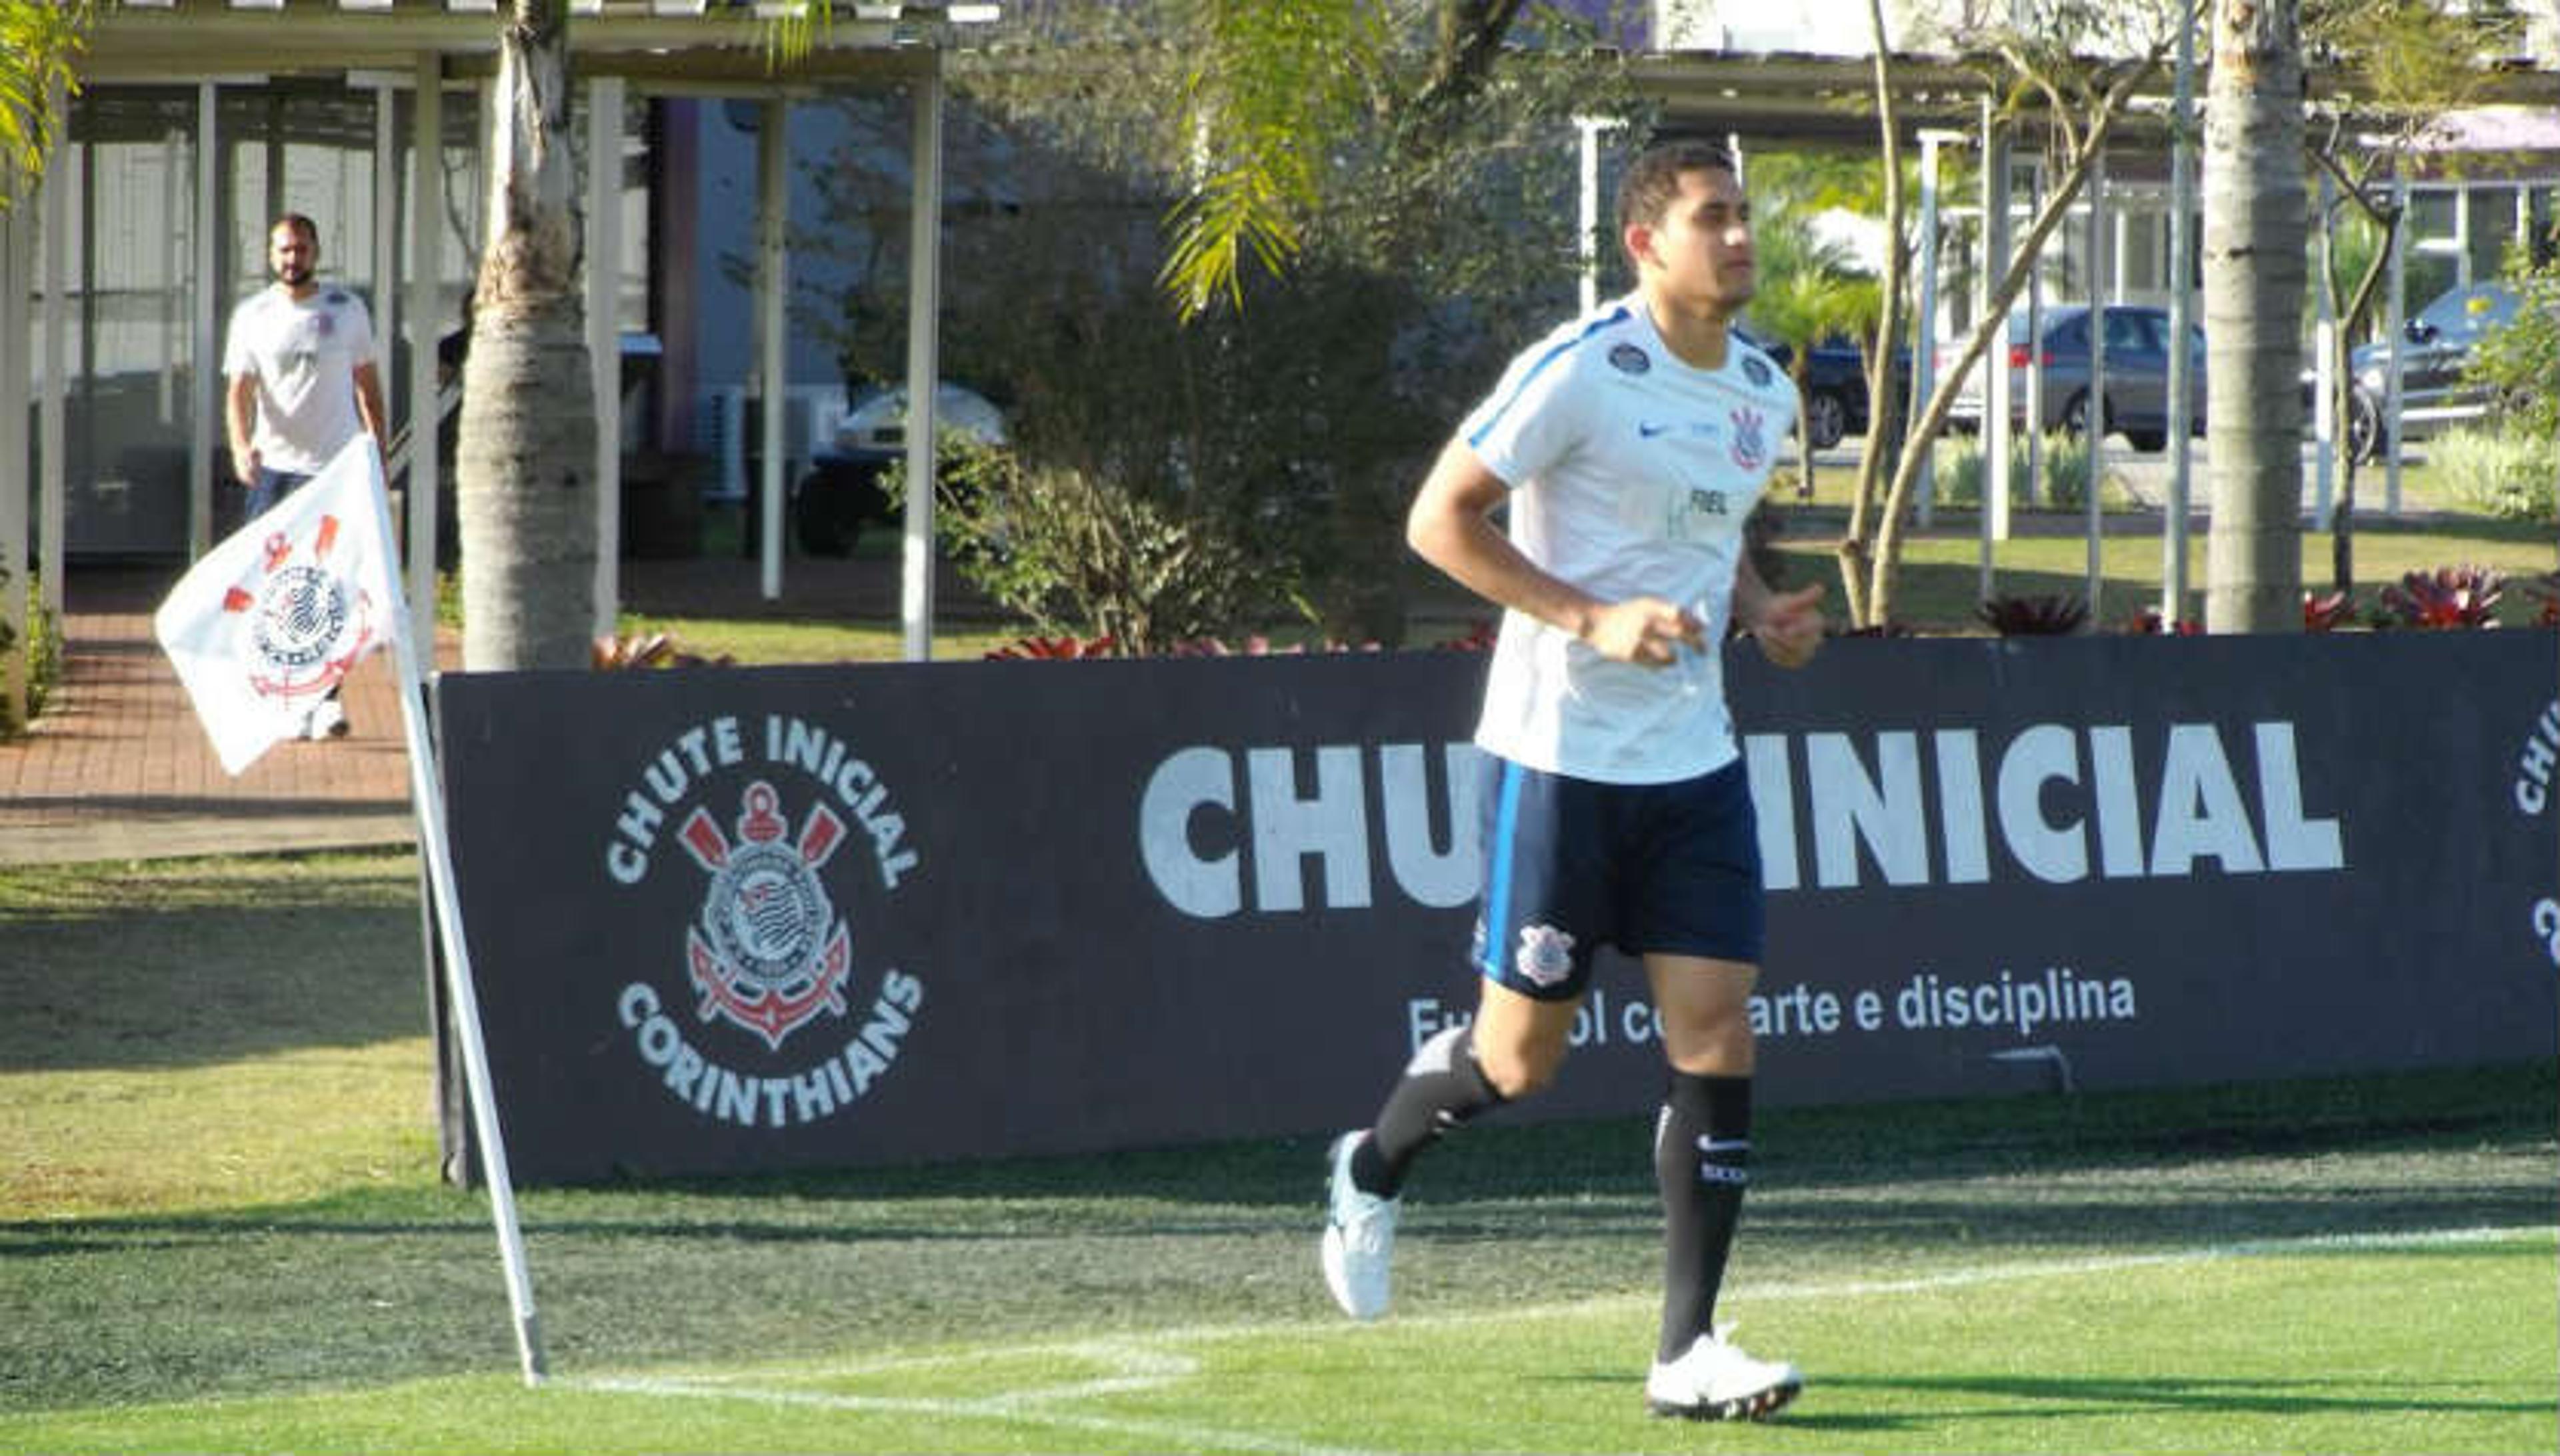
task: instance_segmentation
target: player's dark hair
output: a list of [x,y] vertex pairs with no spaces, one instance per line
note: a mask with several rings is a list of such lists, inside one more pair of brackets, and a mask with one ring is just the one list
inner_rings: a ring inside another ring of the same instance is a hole
[[286,213],[277,217],[269,229],[270,235],[276,228],[290,228],[299,233],[316,250],[320,241],[316,223],[308,216],[297,213]]
[[1617,195],[1619,232],[1636,225],[1659,226],[1680,190],[1680,179],[1685,173],[1703,170],[1723,171],[1739,179],[1739,172],[1730,153],[1721,145],[1703,136],[1673,136],[1651,142],[1635,157],[1622,176]]

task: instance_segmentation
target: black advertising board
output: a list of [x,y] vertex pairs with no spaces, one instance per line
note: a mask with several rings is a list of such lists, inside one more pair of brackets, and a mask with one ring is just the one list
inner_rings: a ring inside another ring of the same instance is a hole
[[[457,881],[513,1172],[528,1182],[824,1167],[1321,1132],[1366,1118],[1412,1045],[1474,1004],[1465,952],[1476,881],[1471,729],[1484,657],[1423,653],[442,677],[436,699]],[[1771,886],[1769,959],[1755,1004],[1764,1100],[1791,1104],[2005,1092],[2064,1077],[2092,1089],[2457,1064],[2554,1053],[2560,965],[2560,670],[2546,633],[1837,641],[1804,673],[1771,670],[1746,646],[1727,658]],[[1605,963],[1559,1084],[1512,1116],[1643,1112],[1663,1073],[1641,972]]]

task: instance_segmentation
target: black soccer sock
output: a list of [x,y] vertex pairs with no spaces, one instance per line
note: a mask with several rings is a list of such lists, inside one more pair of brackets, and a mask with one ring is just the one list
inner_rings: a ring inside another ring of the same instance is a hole
[[1666,1213],[1665,1300],[1659,1347],[1660,1360],[1674,1360],[1712,1327],[1714,1306],[1748,1181],[1752,1080],[1747,1076],[1709,1076],[1675,1071],[1657,1126],[1655,1162]]
[[1395,1197],[1410,1167],[1422,1151],[1454,1128],[1505,1100],[1484,1075],[1475,1054],[1469,1026],[1450,1027],[1425,1042],[1416,1052],[1382,1109],[1370,1136],[1354,1154],[1351,1169],[1353,1183],[1362,1191],[1381,1197]]

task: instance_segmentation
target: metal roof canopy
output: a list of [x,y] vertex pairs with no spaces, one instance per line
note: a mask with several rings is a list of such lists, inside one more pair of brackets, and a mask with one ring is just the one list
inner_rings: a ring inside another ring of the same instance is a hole
[[[775,122],[789,100],[849,85],[910,84],[914,92],[908,376],[910,477],[930,482],[936,374],[943,52],[962,30],[998,20],[1000,7],[982,3],[838,3],[831,23],[812,27],[807,56],[781,68],[768,55],[766,26],[788,12],[770,0],[569,0],[570,73],[600,103],[588,105],[589,156],[619,155],[623,94],[742,96],[763,100]],[[496,0],[126,0],[101,11],[80,70],[84,85],[187,84],[198,90],[199,136],[220,137],[216,89],[308,76],[357,88],[415,92],[412,158],[439,148],[443,90],[494,77],[503,21]],[[610,310],[618,279],[590,267],[585,301],[598,378],[596,631],[612,631],[618,587],[620,399]],[[759,216],[765,220],[756,288],[760,373],[771,398],[782,397],[787,259],[780,244],[787,202],[780,124],[759,127]],[[38,267],[25,224],[0,218],[0,297],[42,295],[41,418],[59,411],[66,357],[61,330],[67,272],[52,245]],[[434,380],[438,331],[434,287],[442,272],[437,234],[418,208],[407,239],[410,274],[396,289],[386,269],[381,307],[403,327],[412,381]],[[45,511],[43,575],[50,605],[60,610],[64,463],[57,430],[48,430],[37,481],[0,477],[0,565],[25,562],[28,485],[33,485]],[[907,657],[929,656],[933,605],[930,489],[909,492],[901,611]],[[434,542],[438,472],[432,387],[410,390],[407,540]],[[197,371],[190,458],[190,555],[208,550],[218,382],[209,368]],[[781,595],[783,409],[763,415],[762,594]],[[604,234],[617,216],[591,178],[584,195],[590,258],[619,254]],[[417,550],[408,568],[412,620],[434,620],[433,552]],[[215,302],[208,293],[194,319],[196,359],[220,359]],[[25,409],[0,411],[0,458],[26,458]],[[198,216],[212,217],[218,146],[198,147]],[[195,264],[210,277],[216,240],[199,228]],[[377,134],[378,167],[388,171],[397,152],[386,124]]]
[[[474,79],[494,74],[501,16],[492,0],[125,0],[101,12],[81,74],[87,82],[194,80],[210,77],[412,69],[420,52],[439,56],[447,79]],[[689,89],[724,94],[768,95],[782,89],[912,73],[926,53],[945,47],[955,27],[993,21],[998,7],[985,4],[839,4],[832,24],[812,29],[810,54],[784,71],[769,64],[764,28],[783,8],[687,0],[570,0],[568,35],[574,76],[662,81]]]
[[[1666,123],[1734,133],[1747,139],[1840,146],[1875,144],[1875,66],[1868,56],[1680,52],[1631,58],[1629,67],[1637,92],[1664,104]],[[1925,129],[1972,129],[1979,124],[1981,102],[1993,90],[1989,61],[1937,55],[1901,54],[1889,58],[1888,81],[1894,91],[1898,128],[1907,143]],[[2501,63],[2470,104],[2480,106],[2519,104],[2560,108],[2560,72]],[[2138,90],[2116,136],[2125,149],[2165,146],[2170,68],[2164,57],[2155,83]],[[2349,99],[2360,93],[2352,74],[2314,69],[2309,94],[2322,100]],[[2198,94],[2210,70],[2209,57],[2197,56]]]

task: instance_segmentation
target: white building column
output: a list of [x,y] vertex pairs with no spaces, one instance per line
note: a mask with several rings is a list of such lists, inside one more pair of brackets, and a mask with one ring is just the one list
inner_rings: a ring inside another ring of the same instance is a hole
[[[397,91],[390,77],[369,72],[362,77],[375,101],[373,171],[373,217],[372,307],[377,369],[388,409],[397,407],[392,399],[400,321],[398,210],[400,186],[396,118]],[[385,420],[385,433],[392,434],[392,422]]]
[[68,380],[67,318],[70,164],[70,115],[64,83],[56,77],[47,96],[57,138],[40,191],[39,229],[41,243],[43,363],[44,383],[39,400],[38,561],[35,566],[42,585],[42,604],[59,628],[64,605],[66,493],[67,489],[66,406]]
[[441,386],[438,376],[443,186],[442,153],[442,61],[436,52],[419,52],[416,61],[409,175],[409,268],[405,314],[410,378],[406,518],[407,558],[406,592],[411,620],[421,648],[413,655],[422,678],[436,672],[432,646],[436,604],[436,546],[439,530]]
[[220,320],[220,147],[216,82],[209,80],[199,82],[196,145],[193,291],[194,370],[189,449],[187,550],[191,562],[211,549],[217,447],[225,428]]
[[[0,652],[0,710],[13,720],[23,721],[28,701],[27,587],[30,496],[28,418],[31,374],[37,363],[25,353],[32,322],[27,306],[32,235],[36,220],[24,195],[16,206],[0,213],[0,341],[8,341],[0,351],[0,624],[8,628],[9,646]],[[0,186],[17,186],[14,176],[0,178]]]
[[620,478],[621,401],[618,304],[622,266],[621,186],[625,83],[619,77],[599,77],[587,81],[588,147],[585,308],[594,397],[597,547],[593,585],[593,636],[610,636],[617,631],[621,486]]

